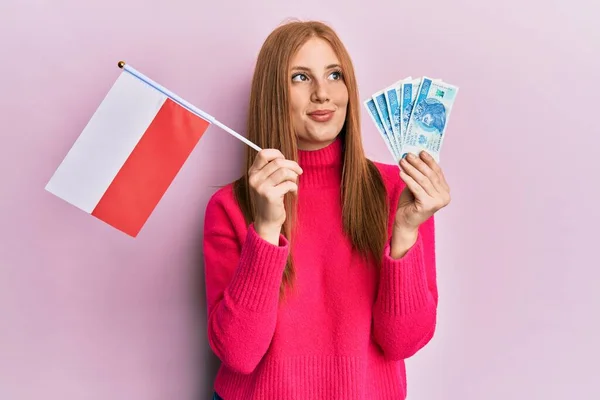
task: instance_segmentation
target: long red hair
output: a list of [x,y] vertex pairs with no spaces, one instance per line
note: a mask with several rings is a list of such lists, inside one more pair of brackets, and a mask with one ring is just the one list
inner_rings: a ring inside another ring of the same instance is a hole
[[[353,64],[345,46],[332,28],[323,23],[315,21],[292,21],[278,27],[266,38],[258,56],[251,87],[246,133],[248,138],[262,148],[276,148],[288,159],[297,161],[297,149],[296,136],[293,130],[289,104],[289,94],[291,59],[304,43],[311,38],[316,37],[323,39],[331,45],[340,62],[343,78],[348,90],[349,99],[345,123],[340,133],[344,147],[342,182],[343,226],[354,247],[365,257],[371,257],[380,264],[387,235],[387,220],[389,213],[385,186],[377,168],[365,155],[361,140],[360,123],[360,102]],[[249,225],[254,219],[254,206],[250,194],[247,172],[255,159],[256,151],[247,146],[246,151],[245,174],[234,183],[235,197]],[[286,219],[281,232],[292,243],[296,216],[295,198],[291,193],[285,196]],[[290,254],[282,279],[282,294],[286,284],[293,284],[294,274],[293,254]]]

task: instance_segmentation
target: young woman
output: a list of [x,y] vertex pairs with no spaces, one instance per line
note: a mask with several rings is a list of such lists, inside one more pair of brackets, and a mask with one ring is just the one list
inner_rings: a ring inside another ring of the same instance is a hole
[[208,202],[205,218],[204,245],[209,345],[222,362],[215,381],[215,399],[235,400],[240,399],[405,399],[406,393],[405,359],[413,355],[433,337],[436,323],[437,293],[433,213],[450,203],[449,187],[439,166],[425,153],[404,158],[398,166],[368,161],[362,148],[359,113],[361,108],[352,62],[342,42],[331,28],[319,22],[293,22],[278,27],[267,38],[259,54],[251,90],[247,130],[248,138],[264,150],[257,152],[248,147],[245,173],[239,180],[217,191]]

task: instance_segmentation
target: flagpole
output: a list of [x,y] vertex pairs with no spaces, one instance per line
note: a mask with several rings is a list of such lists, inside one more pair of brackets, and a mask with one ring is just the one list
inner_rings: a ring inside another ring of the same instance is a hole
[[118,67],[120,68],[146,83],[167,96],[187,109],[221,128],[257,151],[261,151],[261,148],[249,140],[217,120],[212,116],[189,103],[175,94],[149,78],[124,62],[125,61],[118,61]]

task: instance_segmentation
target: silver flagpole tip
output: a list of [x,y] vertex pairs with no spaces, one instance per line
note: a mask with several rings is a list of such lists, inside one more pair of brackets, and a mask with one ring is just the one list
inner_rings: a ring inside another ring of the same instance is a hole
[[118,67],[122,69],[125,65],[125,62],[123,61],[119,61],[118,63]]

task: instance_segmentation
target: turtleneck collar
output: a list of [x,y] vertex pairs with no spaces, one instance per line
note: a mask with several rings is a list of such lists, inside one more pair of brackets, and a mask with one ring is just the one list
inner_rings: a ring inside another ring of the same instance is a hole
[[335,141],[323,148],[316,150],[298,150],[298,163],[303,170],[303,174],[299,178],[299,184],[300,188],[310,188],[339,187],[341,182],[343,163],[343,142],[339,135]]

